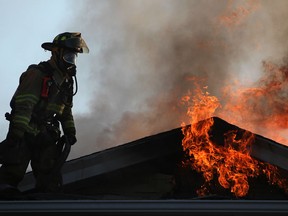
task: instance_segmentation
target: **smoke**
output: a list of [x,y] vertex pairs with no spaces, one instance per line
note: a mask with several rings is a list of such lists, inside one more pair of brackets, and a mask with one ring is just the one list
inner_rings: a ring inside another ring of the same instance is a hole
[[93,92],[93,97],[89,105],[89,114],[75,116],[78,134],[78,144],[74,149],[73,157],[90,153],[180,126],[181,122],[185,119],[185,111],[179,104],[180,99],[189,89],[193,88],[194,77],[200,77],[210,93],[221,98],[221,88],[233,80],[250,83],[258,79],[262,75],[261,62],[265,59],[276,59],[285,55],[286,35],[288,30],[286,21],[288,14],[286,10],[288,2],[271,0],[261,1],[254,0],[246,1],[212,0],[116,0],[108,0],[96,1],[82,1],[83,7],[73,26],[81,26],[81,31],[90,48],[91,52],[85,63],[89,68],[89,82],[79,84],[90,86],[89,90]]

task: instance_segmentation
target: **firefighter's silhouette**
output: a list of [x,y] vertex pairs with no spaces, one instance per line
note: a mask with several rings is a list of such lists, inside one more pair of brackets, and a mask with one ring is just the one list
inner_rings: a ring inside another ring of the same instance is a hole
[[36,182],[35,189],[39,192],[53,192],[59,190],[61,183],[61,173],[52,173],[62,149],[57,145],[61,140],[72,145],[77,142],[76,133],[72,111],[72,100],[77,91],[76,66],[76,60],[78,53],[88,53],[89,50],[80,33],[76,32],[66,32],[58,35],[54,38],[53,42],[47,42],[42,44],[43,49],[51,51],[51,58],[47,61],[41,62],[36,65],[30,65],[26,71],[20,76],[19,85],[10,103],[11,108],[11,112],[6,114],[6,119],[10,121],[9,128],[6,139],[0,145],[0,161],[2,165],[0,169],[0,191],[17,190],[18,185],[24,177],[27,168],[30,162]]

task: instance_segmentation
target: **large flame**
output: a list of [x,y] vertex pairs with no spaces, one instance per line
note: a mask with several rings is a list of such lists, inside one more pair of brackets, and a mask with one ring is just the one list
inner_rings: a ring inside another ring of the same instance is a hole
[[[253,133],[262,135],[284,144],[288,145],[288,139],[287,135],[288,127],[288,108],[287,103],[288,93],[288,65],[278,65],[271,62],[263,62],[264,74],[257,82],[251,84],[252,87],[245,86],[236,80],[234,84],[226,85],[223,89],[223,94],[218,98],[209,94],[206,87],[201,87],[201,82],[195,78],[189,80],[197,87],[182,98],[182,102],[187,106],[187,115],[189,119],[189,127],[186,123],[182,123],[182,131],[184,135],[182,142],[183,149],[188,157],[182,163],[203,174],[206,183],[198,191],[199,195],[203,195],[209,192],[206,184],[217,178],[218,182],[223,188],[228,189],[237,197],[242,197],[248,194],[249,188],[249,179],[264,175],[270,183],[278,186],[288,193],[288,184],[286,179],[281,177],[280,172],[277,167],[257,160],[251,157],[249,149],[254,142],[255,137]],[[259,0],[239,1],[229,0],[226,8],[220,16],[215,19],[216,28],[215,35],[223,30],[229,34],[245,25],[246,20],[252,16],[261,6]],[[215,143],[209,134],[214,123],[211,117],[216,115],[247,130],[239,135],[239,131],[230,131],[224,135],[224,144]],[[216,37],[209,40],[201,39],[198,44],[198,48],[207,51],[220,49],[229,52],[230,48],[229,43]],[[259,48],[259,43],[255,41],[253,49]]]
[[[237,197],[242,197],[248,194],[249,188],[249,178],[256,177],[262,174],[266,175],[268,180],[272,184],[276,184],[288,192],[287,187],[287,181],[280,176],[277,167],[264,163],[252,158],[249,153],[249,150],[254,141],[254,134],[250,132],[246,131],[240,137],[237,135],[238,131],[230,131],[225,134],[224,146],[214,142],[210,138],[209,132],[214,122],[212,117],[215,113],[217,109],[221,108],[219,100],[215,96],[211,96],[207,91],[207,87],[203,88],[198,84],[196,86],[195,90],[189,93],[182,98],[183,103],[188,106],[187,113],[190,119],[190,126],[186,126],[186,124],[182,122],[182,131],[184,135],[182,142],[183,149],[188,156],[188,160],[183,161],[184,164],[203,174],[203,176],[206,182],[210,182],[212,179],[217,178],[220,185],[225,188],[230,190]],[[204,195],[209,191],[204,185],[198,192],[199,195]]]

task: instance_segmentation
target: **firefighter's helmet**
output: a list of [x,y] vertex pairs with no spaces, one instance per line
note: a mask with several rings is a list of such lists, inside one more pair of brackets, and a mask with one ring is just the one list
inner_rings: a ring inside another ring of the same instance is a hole
[[70,49],[71,50],[78,53],[89,53],[89,49],[84,40],[81,36],[81,33],[77,32],[66,32],[60,34],[55,37],[52,43],[50,42],[46,42],[41,45],[42,48],[46,50],[53,51],[57,51],[58,48]]

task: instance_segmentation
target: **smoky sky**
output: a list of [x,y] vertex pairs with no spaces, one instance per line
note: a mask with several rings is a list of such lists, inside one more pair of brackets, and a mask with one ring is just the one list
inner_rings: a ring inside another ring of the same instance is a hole
[[233,80],[256,81],[261,75],[261,61],[266,60],[279,60],[287,54],[287,41],[288,25],[287,0],[272,1],[190,0],[106,0],[90,1],[82,1],[82,7],[80,13],[75,15],[74,25],[78,24],[83,35],[91,51],[88,57],[83,58],[88,69],[89,77],[89,83],[79,83],[81,92],[81,85],[89,85],[93,96],[89,103],[89,113],[75,116],[77,130],[78,142],[73,151],[72,158],[90,153],[178,127],[185,118],[185,110],[179,102],[181,98],[189,89],[193,89],[193,83],[194,77],[200,77],[201,82],[208,87],[208,91],[221,99],[221,88]]

